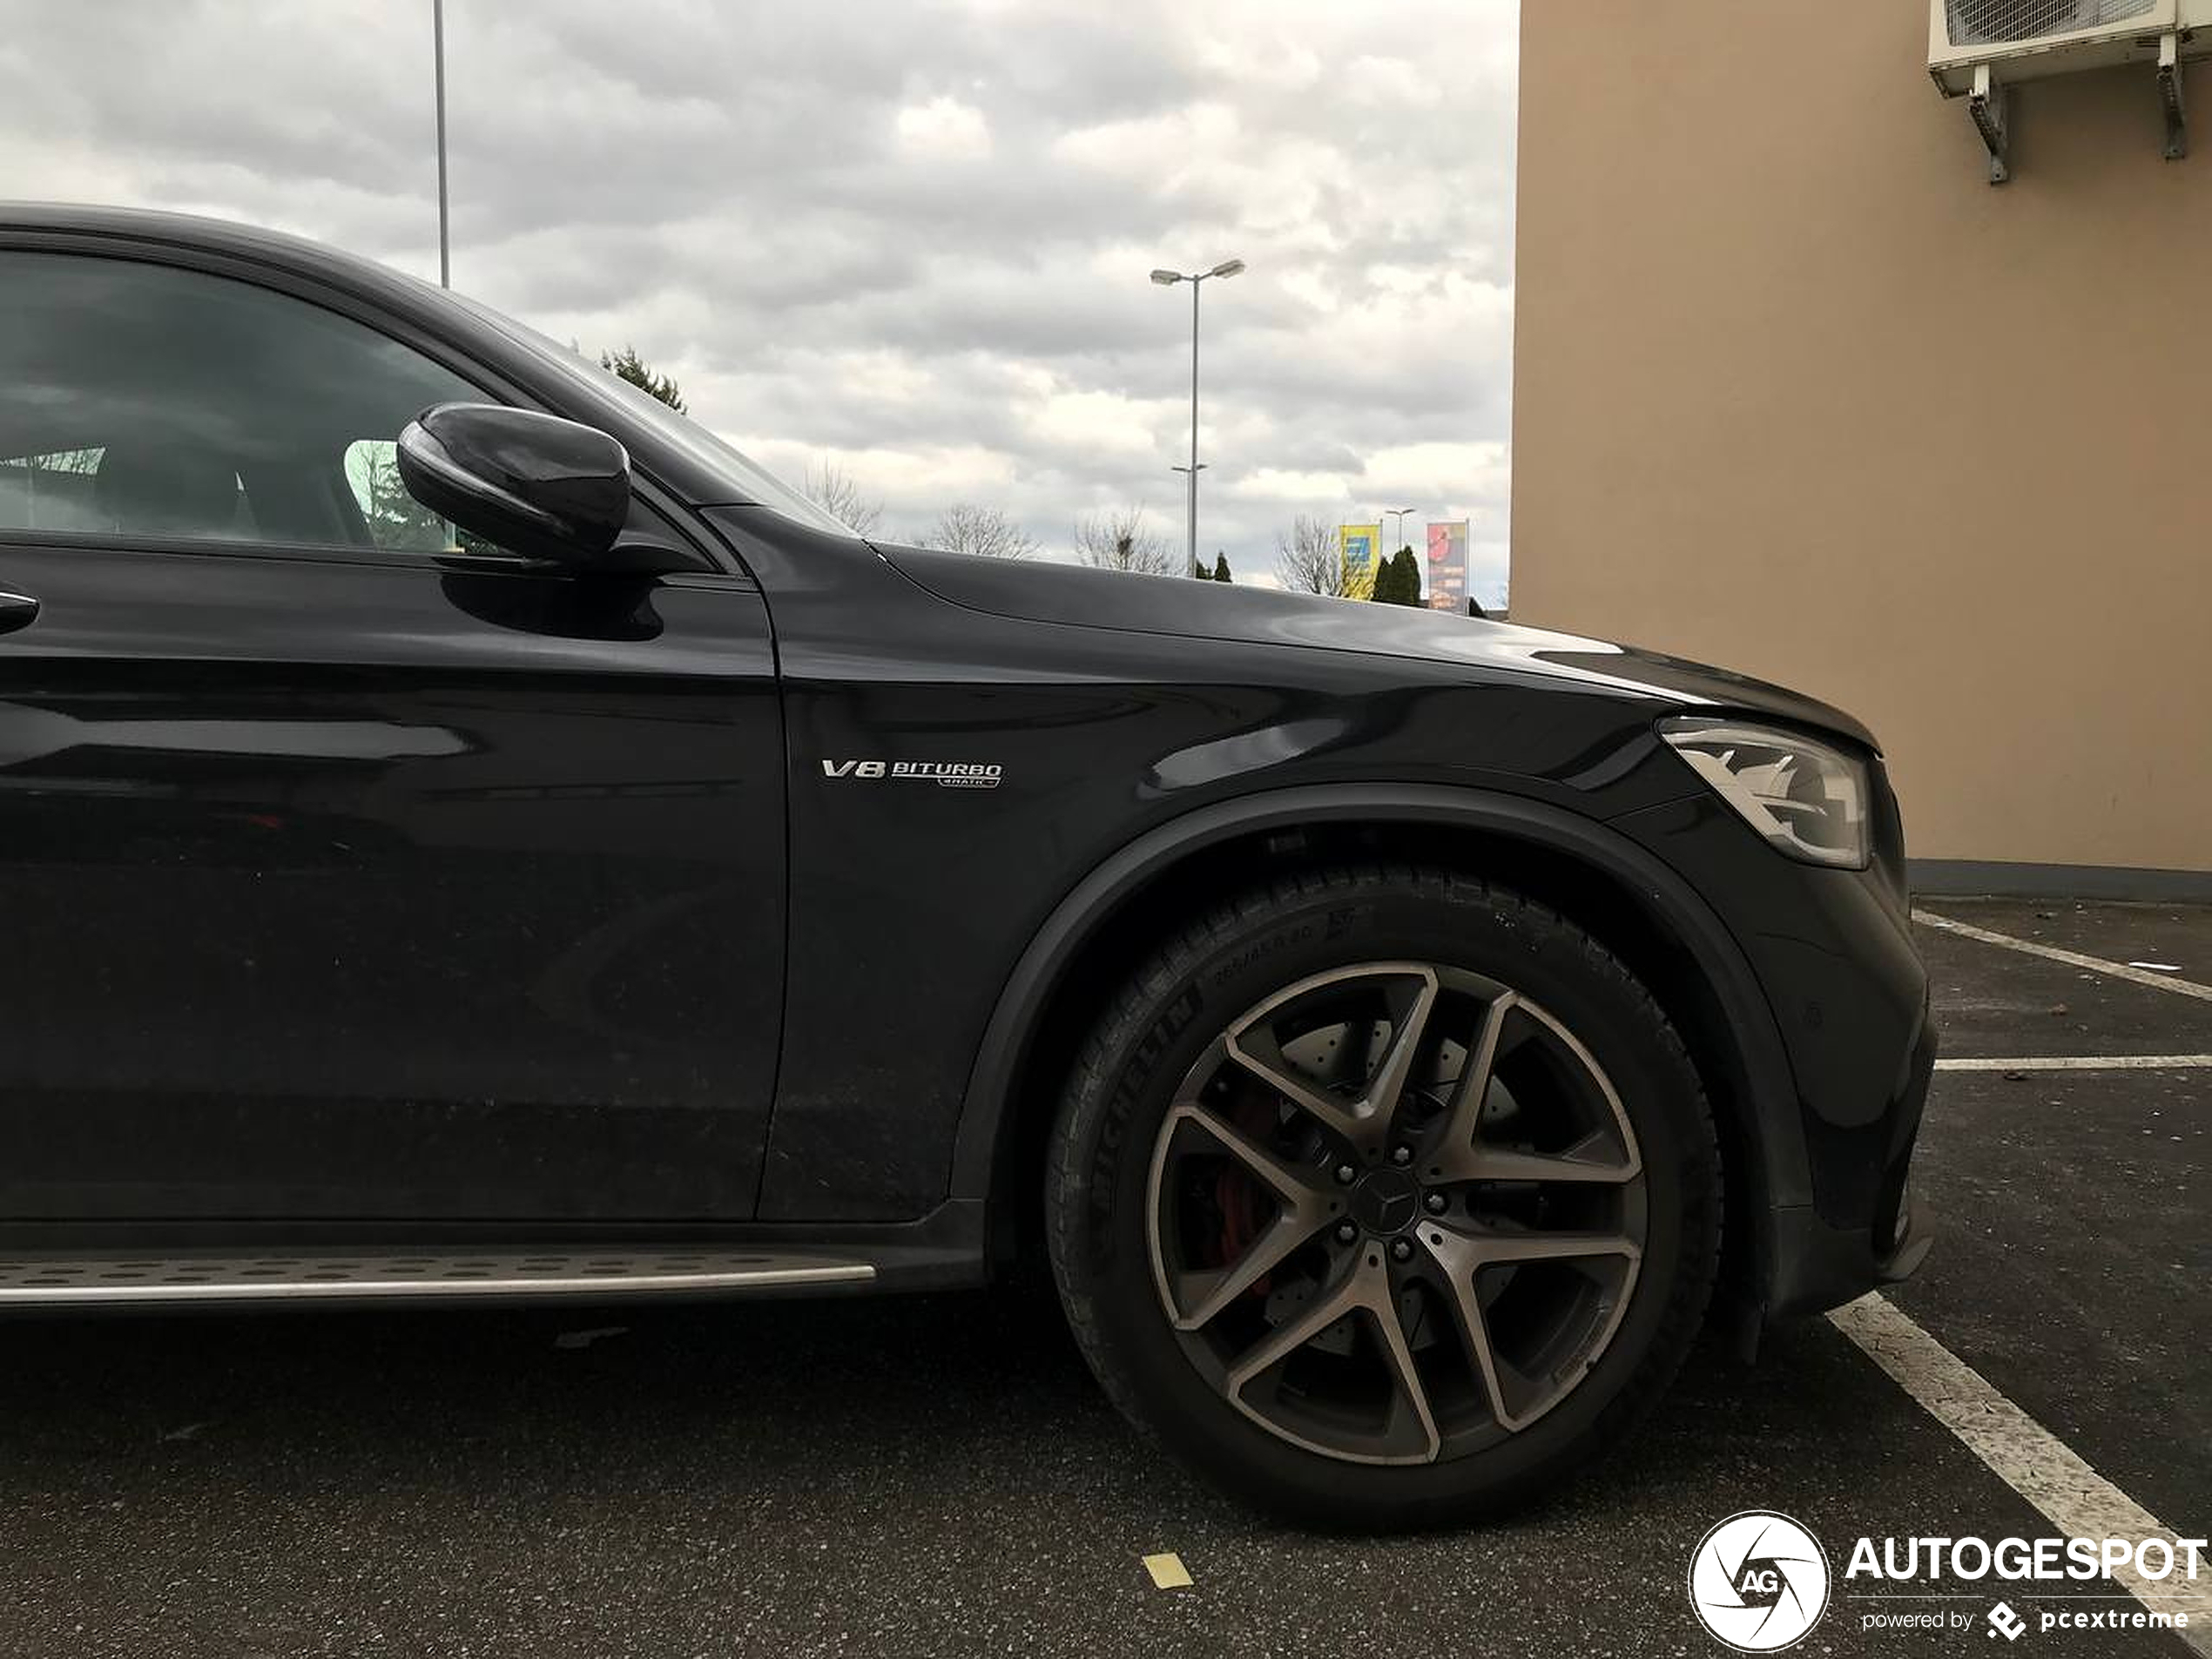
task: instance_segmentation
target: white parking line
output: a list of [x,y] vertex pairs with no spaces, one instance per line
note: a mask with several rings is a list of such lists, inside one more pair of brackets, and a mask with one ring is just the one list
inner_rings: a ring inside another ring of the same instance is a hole
[[2212,1054],[2180,1055],[1985,1057],[1981,1056],[1945,1057],[1936,1061],[1937,1070],[1974,1071],[2070,1072],[2114,1069],[2183,1069],[2212,1068]]
[[[1876,1293],[1831,1312],[1828,1318],[2065,1537],[2165,1539],[2171,1547],[2179,1535],[2129,1498],[1892,1304]],[[2188,1627],[2174,1632],[2196,1653],[2212,1659],[2212,1578],[2188,1579],[2178,1563],[2174,1575],[2155,1581],[2136,1573],[2130,1564],[2113,1572],[2112,1577],[2150,1611],[2187,1615]],[[2034,1592],[2020,1587],[2014,1593],[2031,1600]],[[2187,1557],[2176,1548],[2176,1563]]]
[[1916,908],[1912,914],[1914,921],[1974,940],[2204,1001],[2212,1002],[2212,987],[2180,978],[2012,936]]

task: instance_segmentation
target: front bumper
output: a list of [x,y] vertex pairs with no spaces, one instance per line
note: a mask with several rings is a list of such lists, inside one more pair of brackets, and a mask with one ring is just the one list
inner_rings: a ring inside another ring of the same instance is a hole
[[1883,1284],[1902,1281],[1919,1268],[1932,1244],[1931,1218],[1911,1177],[1911,1165],[1938,1047],[1936,1032],[1924,1008],[1921,1028],[1906,1069],[1904,1086],[1883,1115],[1884,1151],[1878,1170],[1878,1197],[1872,1215],[1865,1224],[1838,1224],[1823,1217],[1816,1204],[1773,1207],[1760,1312],[1766,1321],[1811,1314],[1844,1304]]
[[1927,975],[1912,939],[1900,821],[1879,765],[1873,769],[1874,859],[1865,871],[1815,867],[1782,857],[1717,800],[1695,798],[1627,815],[1615,822],[1669,862],[1702,894],[1736,941],[1772,1016],[1781,1063],[1743,1080],[1746,1096],[1734,1103],[1745,1184],[1731,1195],[1752,1244],[1743,1299],[1756,1323],[1821,1312],[1912,1273],[1928,1252],[1928,1224],[1912,1193],[1910,1169],[1936,1055]]

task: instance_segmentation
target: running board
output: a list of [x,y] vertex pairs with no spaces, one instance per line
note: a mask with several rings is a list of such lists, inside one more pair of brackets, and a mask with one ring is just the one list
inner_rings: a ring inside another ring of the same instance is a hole
[[856,1259],[752,1251],[610,1248],[591,1251],[315,1251],[254,1255],[217,1254],[25,1253],[0,1258],[0,1307],[293,1301],[424,1300],[475,1297],[607,1298],[640,1292],[725,1294],[868,1283],[877,1277],[872,1263]]

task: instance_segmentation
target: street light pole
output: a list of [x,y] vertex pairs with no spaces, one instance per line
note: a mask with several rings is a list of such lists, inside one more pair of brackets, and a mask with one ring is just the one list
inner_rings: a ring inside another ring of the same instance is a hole
[[1199,306],[1202,280],[1195,277],[1190,280],[1192,310],[1191,401],[1187,500],[1187,554],[1186,574],[1197,573],[1198,468]]
[[[1383,516],[1394,518],[1397,522],[1393,529],[1393,541],[1397,543],[1403,544],[1402,526],[1404,518],[1418,509],[1413,508],[1391,509],[1383,509]],[[1398,549],[1394,545],[1390,550],[1393,557]]]
[[1190,428],[1190,459],[1188,466],[1171,469],[1187,474],[1187,547],[1186,574],[1195,573],[1197,564],[1197,473],[1204,469],[1198,459],[1199,311],[1199,286],[1209,278],[1234,276],[1246,268],[1241,259],[1231,259],[1205,272],[1188,273],[1157,268],[1150,274],[1152,282],[1164,287],[1187,281],[1192,287],[1191,408]]
[[434,34],[436,149],[441,287],[449,288],[449,258],[446,108],[442,16],[442,0],[432,0]]

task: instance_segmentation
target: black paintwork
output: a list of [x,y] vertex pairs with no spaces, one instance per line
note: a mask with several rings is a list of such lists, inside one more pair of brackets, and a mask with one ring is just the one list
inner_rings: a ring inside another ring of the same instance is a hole
[[759,591],[723,578],[596,583],[515,571],[462,574],[307,559],[6,545],[0,580],[41,597],[39,621],[0,643],[0,996],[12,1034],[0,1052],[0,1211],[11,1217],[741,1215],[751,1206],[775,1061],[783,906],[782,749],[766,611]]
[[399,434],[396,464],[412,498],[450,518],[480,525],[496,545],[524,555],[583,567],[595,565],[626,527],[630,509],[630,460],[619,443],[597,428],[539,412],[481,404],[446,403],[426,409]]
[[189,1221],[428,1229],[472,1223],[723,1227],[911,1246],[936,1276],[980,1271],[1034,1175],[1018,1161],[1054,1107],[1052,1048],[1117,949],[1173,926],[1179,880],[1237,880],[1349,837],[1501,860],[1595,927],[1634,930],[1700,1048],[1735,1145],[1768,1305],[1812,1306],[1863,1288],[1889,1254],[1888,1211],[1925,1078],[1925,979],[1907,933],[1901,836],[1884,786],[1879,855],[1865,873],[1791,863],[1719,806],[1653,731],[1668,713],[1716,708],[1873,743],[1849,716],[1790,691],[1692,664],[1519,627],[1217,585],[873,546],[842,532],[517,328],[413,280],[288,239],[158,215],[0,210],[0,245],[163,259],[284,288],[384,329],[507,401],[598,428],[633,460],[632,530],[691,569],[659,575],[0,534],[0,586],[38,605],[0,639],[0,887],[13,944],[0,981],[17,1036],[0,1055],[0,1222],[131,1223],[137,1240]]

